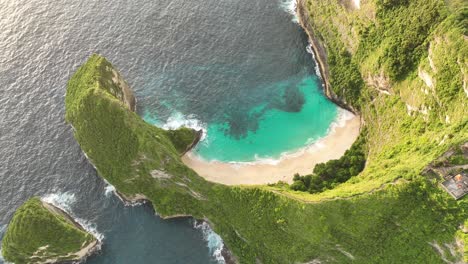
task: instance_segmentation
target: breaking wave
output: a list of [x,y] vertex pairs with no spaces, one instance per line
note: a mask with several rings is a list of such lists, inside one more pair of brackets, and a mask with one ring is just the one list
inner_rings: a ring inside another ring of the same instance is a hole
[[7,226],[8,225],[2,225],[4,226],[0,226],[0,263],[8,264],[12,264],[10,263],[5,261],[1,253],[2,251],[1,245],[1,241],[6,230]]
[[200,221],[194,220],[194,221],[193,225],[195,229],[197,229],[201,230],[205,241],[207,242],[207,246],[209,249],[210,254],[211,254],[216,261],[221,264],[225,264],[226,262],[223,256],[222,255],[222,251],[224,247],[224,244],[222,238],[212,230],[210,226],[204,221]]
[[178,112],[174,112],[167,120],[165,124],[162,125],[162,128],[167,130],[168,129],[174,130],[183,127],[185,127],[193,129],[197,131],[202,130],[203,134],[201,140],[204,140],[206,137],[206,125],[199,120],[197,119],[195,115],[191,115],[185,116],[182,113]]
[[75,194],[67,192],[63,192],[65,193],[57,193],[49,194],[41,198],[42,201],[49,203],[61,209],[70,214],[72,210],[71,206],[76,202],[76,199]]
[[297,1],[295,0],[283,0],[280,5],[282,9],[293,16],[293,17],[292,21],[295,23],[299,23],[299,20],[296,11]]
[[109,183],[110,182],[105,181],[106,185],[104,189],[104,194],[106,197],[110,197],[114,192],[115,194],[116,188],[114,186]]
[[345,126],[347,122],[353,118],[354,114],[342,108],[338,108],[338,112],[336,117],[334,121],[329,126],[325,136],[316,138],[309,138],[305,146],[301,148],[283,152],[277,157],[261,157],[256,154],[253,161],[220,161],[215,159],[207,160],[200,155],[196,153],[192,153],[196,158],[203,161],[212,162],[219,162],[228,163],[235,166],[254,165],[262,164],[271,165],[278,165],[282,161],[288,159],[295,158],[300,156],[307,152],[313,152],[317,151],[326,147],[323,141],[326,137],[333,135],[336,131],[337,128],[340,128]]
[[96,224],[90,222],[86,220],[80,218],[75,216],[72,210],[72,206],[76,201],[75,194],[68,192],[58,193],[49,194],[40,198],[45,202],[49,203],[61,209],[67,213],[88,232],[98,239],[101,243],[104,238],[104,235],[98,232]]
[[[315,64],[314,71],[315,69],[315,73],[321,80],[322,78],[321,72],[320,70],[319,63],[317,62],[315,54],[312,47],[312,44],[310,44],[306,47],[306,51],[310,54],[312,55]],[[322,81],[322,86],[324,85]]]

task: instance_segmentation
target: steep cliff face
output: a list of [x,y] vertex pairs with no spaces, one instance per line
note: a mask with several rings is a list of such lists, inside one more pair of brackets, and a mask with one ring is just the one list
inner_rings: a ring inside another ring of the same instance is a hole
[[[372,174],[373,181],[379,179],[383,182],[409,174],[402,171],[396,172],[396,168],[418,174],[421,167],[416,160],[421,164],[429,162],[452,145],[461,143],[468,138],[466,130],[468,114],[467,95],[465,91],[468,67],[468,45],[466,28],[467,18],[467,5],[436,0],[426,1],[394,1],[364,0],[359,2],[359,8],[349,0],[298,0],[298,11],[302,24],[311,37],[311,41],[322,70],[328,95],[359,109],[368,127],[368,144],[369,154],[367,168],[355,181],[359,182]],[[382,166],[390,166],[390,169],[382,170]],[[338,190],[332,190],[328,195],[332,195]],[[434,151],[426,151],[429,147]]]
[[81,260],[99,248],[100,243],[97,239],[87,232],[67,214],[58,208],[52,205],[42,201],[38,198],[32,198],[18,208],[9,225],[2,242],[2,254],[7,261],[17,263],[63,263],[77,261]]
[[297,12],[299,20],[300,25],[302,26],[309,37],[309,42],[312,48],[314,53],[314,57],[318,64],[320,71],[323,83],[324,92],[327,97],[336,104],[343,108],[348,110],[354,113],[358,113],[358,109],[350,103],[348,103],[344,97],[337,96],[330,83],[330,74],[327,53],[325,45],[327,45],[320,38],[319,34],[314,29],[314,23],[310,20],[309,12],[306,6],[307,0],[298,0],[297,5]]
[[117,88],[124,82],[111,80],[117,76],[107,68],[110,64],[102,57],[94,56],[79,69],[69,82],[66,99],[66,118],[75,128],[75,137],[97,169],[98,174],[115,186],[125,197],[150,200],[157,212],[164,217],[191,215],[208,221],[241,263],[303,263],[307,262],[364,263],[440,263],[447,258],[455,260],[459,257],[452,247],[458,226],[467,218],[468,204],[463,200],[457,202],[437,187],[437,182],[419,175],[423,168],[450,147],[467,141],[466,72],[466,15],[456,7],[449,16],[442,1],[417,0],[413,1],[380,1],[361,0],[358,7],[342,0],[301,0],[298,7],[303,25],[308,28],[320,61],[328,95],[360,112],[366,123],[368,158],[366,167],[361,174],[320,194],[299,193],[273,186],[229,187],[205,181],[180,161],[180,155],[195,138],[185,131],[174,134],[147,124],[132,111],[131,102]]
[[[357,105],[366,125],[368,157],[365,170],[348,182],[323,193],[309,200],[349,196],[376,190],[381,186],[419,179],[422,168],[452,146],[459,145],[468,140],[468,95],[466,91],[468,64],[468,15],[468,5],[459,1],[418,0],[410,1],[397,1],[363,0],[357,5],[347,0],[298,0],[298,10],[303,26],[310,36],[318,60],[322,65],[323,76],[328,79],[325,85],[347,104]],[[461,210],[466,210],[466,202],[462,201],[458,205]]]
[[325,83],[326,93],[329,97],[355,107],[372,105],[373,100],[380,96],[396,96],[406,104],[409,114],[418,114],[429,122],[429,114],[443,121],[454,121],[453,115],[460,121],[461,114],[466,115],[467,111],[455,111],[450,107],[457,104],[466,108],[466,92],[467,66],[466,5],[447,0],[447,5],[442,1],[386,1],[368,0],[360,1],[358,6],[350,0],[327,0],[323,1],[307,0],[298,0],[298,12],[302,25],[309,34],[317,59],[320,64]]
[[125,103],[125,104],[131,111],[136,112],[136,100],[133,94],[133,92],[130,88],[128,84],[122,77],[118,71],[114,69],[111,65],[105,67],[108,74],[112,74],[112,77],[110,79],[111,83],[109,83],[110,91],[114,96],[120,100]]
[[[450,244],[458,225],[467,215],[447,196],[433,184],[418,176],[421,167],[425,166],[439,151],[445,150],[446,146],[433,139],[430,134],[412,141],[414,129],[411,125],[412,117],[406,115],[404,104],[391,101],[383,101],[374,118],[365,110],[369,128],[375,133],[382,132],[380,140],[393,142],[387,149],[371,148],[375,153],[362,175],[319,195],[293,192],[270,186],[246,186],[230,187],[205,181],[181,162],[180,155],[195,136],[187,136],[187,130],[179,134],[165,131],[146,123],[129,108],[127,104],[112,93],[110,88],[104,86],[113,83],[106,80],[108,63],[104,58],[94,55],[72,77],[67,88],[66,105],[66,118],[75,128],[75,137],[83,150],[97,169],[98,174],[114,185],[119,193],[131,200],[145,199],[151,202],[157,213],[163,217],[192,216],[199,219],[205,219],[221,237],[239,263],[303,263],[313,261],[344,263],[354,260],[363,263],[406,263],[410,261],[424,263],[440,263],[440,255],[427,243]],[[400,138],[393,137],[391,129],[406,127],[407,131],[400,132]],[[400,120],[379,116],[383,112],[397,114]],[[446,142],[460,141],[463,135],[453,134]],[[447,128],[444,132],[463,128],[458,124]]]

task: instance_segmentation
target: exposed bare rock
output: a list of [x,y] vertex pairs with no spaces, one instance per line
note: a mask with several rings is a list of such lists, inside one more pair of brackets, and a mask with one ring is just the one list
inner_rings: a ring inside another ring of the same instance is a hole
[[[433,56],[433,44],[431,43],[428,50],[428,56],[429,64],[432,70],[432,71],[437,72],[437,69],[432,58]],[[440,41],[440,39],[438,38],[437,39],[436,37],[435,42],[437,45]]]
[[420,68],[419,68],[418,72],[418,76],[429,88],[434,89],[435,83],[430,74]]
[[134,112],[136,109],[136,100],[132,91],[128,84],[123,78],[118,71],[112,68],[113,69],[109,69],[112,73],[112,82],[113,80],[115,86],[120,88],[120,91],[111,91],[113,94],[115,96],[122,101],[126,105],[128,109]]
[[375,75],[369,74],[368,75],[365,79],[366,84],[374,88],[381,93],[385,94],[390,95],[392,94],[390,77],[385,76],[385,75],[383,71],[381,71],[379,75]]
[[151,176],[156,179],[169,179],[173,176],[163,171],[155,169],[150,172]]
[[315,56],[314,57],[318,65],[320,70],[320,74],[322,78],[324,90],[324,94],[332,101],[339,106],[355,114],[359,112],[346,102],[343,98],[339,98],[333,91],[330,84],[330,76],[327,59],[327,55],[325,47],[317,37],[317,35],[314,30],[312,21],[310,20],[306,6],[307,6],[307,0],[297,0],[297,7],[296,11],[299,19],[299,23],[308,35],[310,45]]
[[429,114],[430,108],[424,105],[422,105],[419,107],[411,105],[407,103],[406,102],[407,111],[408,115],[413,116],[414,113],[419,113],[423,115],[424,120],[428,120],[428,116]]

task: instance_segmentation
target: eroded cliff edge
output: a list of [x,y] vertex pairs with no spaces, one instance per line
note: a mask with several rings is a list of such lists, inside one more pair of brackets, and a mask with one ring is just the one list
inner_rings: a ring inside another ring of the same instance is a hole
[[9,225],[5,235],[2,241],[2,254],[6,261],[17,263],[72,263],[79,262],[100,249],[101,243],[98,239],[88,232],[68,214],[62,210],[49,203],[42,201],[38,197],[34,197],[24,203],[15,213]]
[[[427,241],[450,243],[450,235],[464,216],[448,197],[443,197],[437,186],[418,176],[419,169],[447,146],[433,138],[450,132],[453,136],[445,140],[446,144],[460,141],[463,135],[453,133],[462,128],[458,122],[446,128],[428,127],[428,133],[414,137],[414,130],[421,131],[418,127],[408,125],[414,117],[406,115],[404,105],[394,100],[382,101],[376,117],[368,116],[368,126],[372,137],[389,144],[381,147],[372,146],[372,159],[363,173],[350,181],[318,195],[294,192],[272,186],[236,186],[230,187],[205,181],[181,162],[180,155],[196,137],[196,133],[177,147],[166,131],[146,123],[121,100],[111,93],[106,85],[113,85],[107,78],[111,64],[101,56],[93,55],[72,77],[68,85],[66,99],[66,120],[75,127],[74,135],[84,152],[95,166],[98,174],[114,186],[119,193],[131,200],[145,199],[151,202],[157,213],[166,218],[170,217],[189,216],[207,221],[240,263],[304,263],[312,261],[347,263],[351,258],[357,261],[373,263],[386,259],[402,263],[411,259],[418,259],[426,263],[440,258]],[[405,130],[393,138],[394,128]],[[449,216],[445,222],[440,221],[440,215]]]
[[310,45],[314,54],[315,61],[317,62],[321,75],[324,90],[324,94],[333,102],[339,106],[355,114],[359,114],[358,110],[352,105],[344,100],[344,98],[340,98],[331,88],[330,79],[330,73],[328,64],[327,59],[327,52],[323,42],[319,39],[318,34],[314,31],[313,24],[310,18],[309,12],[306,5],[308,0],[297,0],[296,8],[297,16],[298,14],[299,23],[304,30],[308,36]]

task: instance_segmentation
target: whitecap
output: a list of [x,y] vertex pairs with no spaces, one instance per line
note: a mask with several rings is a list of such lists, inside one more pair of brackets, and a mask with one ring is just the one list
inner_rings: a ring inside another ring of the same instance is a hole
[[2,238],[4,234],[5,230],[6,232],[7,225],[4,225],[0,226],[0,238]]
[[224,244],[222,238],[211,229],[207,222],[194,220],[193,226],[197,229],[201,230],[205,241],[207,242],[207,246],[209,249],[210,254],[211,254],[216,261],[221,264],[225,264],[226,262],[223,256],[222,255],[222,251],[224,247]]
[[97,230],[97,226],[96,224],[86,220],[76,217],[72,214],[70,214],[74,219],[74,220],[82,226],[87,232],[91,234],[100,242],[102,242],[104,238],[104,235]]
[[326,134],[331,134],[335,132],[336,128],[340,128],[345,126],[347,122],[353,118],[354,118],[354,114],[347,110],[340,108],[338,108],[338,112],[337,117],[334,122],[332,122],[328,130],[328,133]]
[[327,137],[335,133],[337,128],[341,128],[345,126],[348,121],[355,117],[353,113],[347,110],[338,107],[338,112],[336,117],[334,121],[330,124],[325,135],[321,137],[313,137],[308,139],[303,147],[283,152],[277,157],[273,157],[265,156],[261,157],[257,154],[254,155],[254,161],[220,161],[215,159],[207,160],[198,154],[194,153],[189,154],[197,159],[206,162],[210,162],[217,163],[215,162],[228,163],[234,167],[239,167],[243,166],[264,164],[267,165],[278,165],[282,161],[288,159],[295,158],[300,156],[307,152],[316,152],[326,147],[323,141]]
[[293,17],[292,21],[295,23],[299,23],[299,20],[296,12],[297,2],[296,0],[283,0],[280,4],[281,8],[285,11],[293,16]]
[[1,243],[1,239],[2,239],[5,232],[7,228],[7,225],[3,225],[1,226],[0,227],[0,263],[8,264],[12,264],[10,263],[5,261],[1,253],[2,252]]
[[55,193],[46,195],[40,199],[43,201],[49,203],[59,208],[64,211],[69,215],[87,231],[97,238],[100,242],[104,239],[104,235],[98,232],[95,224],[83,219],[79,218],[75,216],[72,210],[72,206],[76,201],[75,194],[68,192],[62,193]]
[[[306,46],[306,50],[308,53],[312,55],[314,62],[315,66],[314,68],[316,76],[317,76],[321,79],[323,79],[321,73],[318,61],[317,60],[314,52],[312,46],[312,44],[310,44]],[[324,85],[322,81],[322,86]]]
[[63,210],[68,213],[72,211],[71,207],[76,201],[76,199],[75,194],[69,192],[66,192],[62,193],[54,193],[46,195],[43,197],[41,197],[41,200],[48,203],[53,205]]
[[116,188],[114,186],[109,183],[110,182],[105,181],[106,185],[104,189],[104,194],[106,197],[110,197],[114,192],[115,194]]
[[174,112],[167,120],[165,124],[162,125],[162,128],[168,130],[172,130],[177,129],[183,127],[185,127],[193,129],[197,131],[202,130],[203,132],[201,140],[204,140],[206,136],[206,125],[196,118],[196,116],[191,114],[192,115],[184,116],[182,113],[178,112]]

